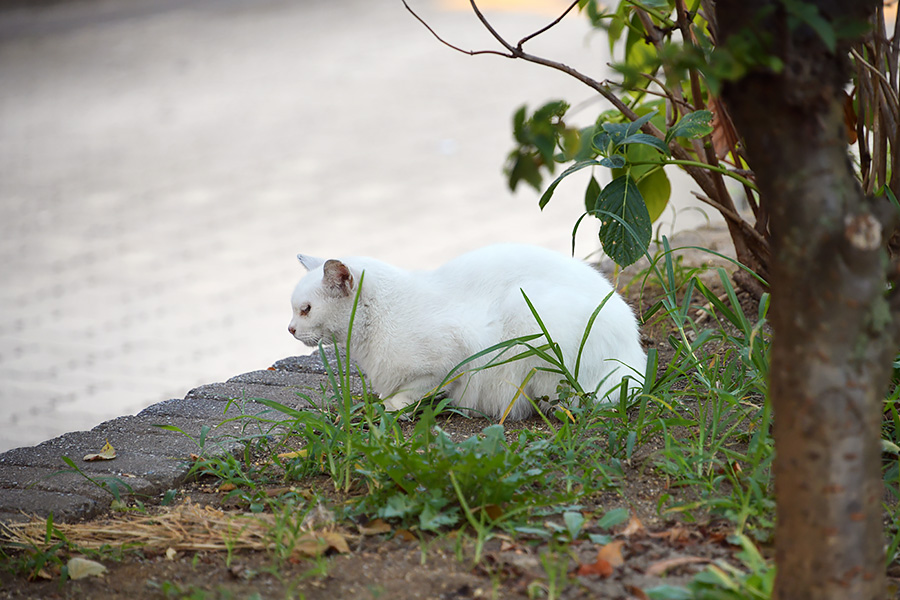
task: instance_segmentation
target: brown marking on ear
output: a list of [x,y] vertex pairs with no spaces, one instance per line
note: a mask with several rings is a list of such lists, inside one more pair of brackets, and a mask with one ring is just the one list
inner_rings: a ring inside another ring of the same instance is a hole
[[349,296],[352,291],[354,283],[354,279],[350,271],[346,265],[338,260],[330,259],[324,263],[323,271],[324,269],[323,283],[328,291],[335,296]]

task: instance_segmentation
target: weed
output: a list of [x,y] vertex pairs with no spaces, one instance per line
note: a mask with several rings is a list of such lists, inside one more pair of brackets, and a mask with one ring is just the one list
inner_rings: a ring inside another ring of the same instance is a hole
[[776,569],[762,557],[753,542],[746,536],[736,535],[730,540],[741,547],[741,551],[736,556],[748,571],[744,571],[725,562],[718,562],[694,577],[688,588],[693,595],[689,596],[698,600],[768,600],[772,595]]
[[529,597],[534,598],[544,597],[548,600],[554,600],[561,597],[563,591],[569,583],[568,570],[571,557],[568,544],[555,544],[551,543],[546,550],[538,555],[547,579],[543,582],[534,581],[528,588]]

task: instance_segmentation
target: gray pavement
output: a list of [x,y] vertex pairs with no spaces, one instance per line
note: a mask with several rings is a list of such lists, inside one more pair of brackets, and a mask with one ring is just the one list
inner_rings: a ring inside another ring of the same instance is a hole
[[[294,257],[297,252],[329,256],[369,254],[409,268],[430,268],[466,250],[497,241],[526,241],[567,252],[573,223],[581,213],[583,185],[576,181],[563,185],[543,214],[533,191],[508,192],[500,169],[511,146],[510,119],[516,107],[560,97],[588,104],[573,117],[590,120],[597,107],[589,90],[562,74],[493,56],[468,57],[440,45],[394,0],[295,1],[281,0],[95,0],[0,7],[0,450],[31,445],[67,432],[90,430],[75,453],[90,452],[101,438],[95,425],[123,414],[134,414],[143,428],[148,421],[142,409],[166,399],[183,398],[192,387],[269,365],[304,349],[286,333],[290,290],[302,272]],[[600,76],[607,45],[602,37],[591,38],[583,21],[574,15],[529,45],[533,50]],[[445,37],[466,49],[494,46],[462,1],[415,0],[410,3]],[[514,39],[544,26],[564,3],[548,0],[520,3],[517,11],[500,10],[506,1],[480,3],[500,31]],[[676,178],[679,230],[705,220],[690,209],[686,181]],[[579,236],[578,254],[587,255],[597,246],[588,226]],[[4,465],[0,489],[13,485]]]
[[[193,389],[183,398],[156,403],[133,416],[125,416],[102,423],[90,430],[68,433],[33,447],[19,448],[0,454],[0,523],[27,521],[34,515],[45,518],[52,514],[55,521],[67,522],[90,518],[108,510],[115,498],[153,503],[184,480],[192,464],[192,455],[205,458],[215,457],[242,449],[244,440],[257,436],[270,436],[279,430],[278,423],[289,417],[260,403],[259,399],[273,400],[294,409],[310,408],[310,400],[320,404],[328,400],[319,393],[327,383],[323,364],[313,355],[280,360],[273,368],[244,374],[222,383],[209,384]],[[98,452],[108,441],[117,451],[114,459],[101,461],[83,461],[86,455]],[[205,437],[200,434],[205,425],[211,429]],[[253,415],[254,419],[238,420],[241,415]],[[65,462],[64,457],[74,462],[75,468]],[[362,392],[356,380],[354,392]]]

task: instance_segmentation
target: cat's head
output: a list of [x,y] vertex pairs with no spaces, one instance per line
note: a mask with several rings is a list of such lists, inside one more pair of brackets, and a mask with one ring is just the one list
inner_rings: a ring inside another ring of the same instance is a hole
[[338,260],[325,260],[301,254],[297,257],[309,273],[297,285],[292,295],[292,316],[288,330],[294,337],[309,346],[315,346],[321,341],[327,344],[335,340],[340,343],[345,341],[356,290],[356,278],[347,265]]

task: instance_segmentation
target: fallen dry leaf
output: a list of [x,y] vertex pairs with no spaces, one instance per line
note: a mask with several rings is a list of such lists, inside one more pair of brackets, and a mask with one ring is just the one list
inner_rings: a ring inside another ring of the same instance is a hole
[[678,523],[676,525],[665,531],[654,533],[649,533],[650,536],[655,538],[662,539],[673,545],[685,546],[690,540],[691,542],[692,532]]
[[683,556],[658,561],[652,564],[646,569],[645,573],[650,576],[663,576],[668,570],[672,568],[689,564],[709,563],[713,560],[701,557]]
[[400,538],[405,541],[415,541],[417,538],[409,531],[405,529],[400,529],[396,531],[395,536]]
[[647,533],[641,521],[637,517],[636,515],[632,514],[624,529],[622,530],[621,535],[628,537],[637,536],[642,536]]
[[621,552],[624,542],[620,540],[612,542],[601,547],[598,551],[598,559],[602,559],[608,562],[613,568],[620,566],[625,562]]
[[80,557],[72,557],[67,563],[68,575],[70,579],[77,580],[93,576],[101,576],[106,574],[107,570],[105,566],[98,562]]
[[577,575],[582,576],[594,575],[605,578],[611,576],[614,570],[613,566],[607,561],[599,557],[594,563],[588,564],[580,564],[576,572]]
[[358,529],[361,535],[376,535],[390,532],[393,528],[386,522],[382,518],[378,518],[371,521],[365,526],[359,524]]
[[48,580],[52,580],[55,576],[49,572],[46,568],[42,568],[36,573],[29,575],[29,580],[34,581],[38,579]]
[[618,540],[600,547],[597,554],[597,560],[593,563],[580,565],[576,572],[577,575],[596,575],[602,577],[609,577],[614,571],[618,567],[624,564],[624,559],[621,551],[625,541]]
[[641,589],[635,586],[631,585],[626,585],[626,591],[630,594],[629,599],[640,600],[649,600],[648,595]]
[[349,547],[343,535],[337,532],[311,532],[298,540],[294,546],[295,554],[299,554],[306,557],[317,557],[323,555],[329,550],[333,549],[339,553],[345,554],[350,552]]
[[238,488],[235,484],[228,482],[221,484],[217,489],[217,491],[222,492],[229,492],[234,490]]
[[99,453],[88,454],[83,457],[83,460],[88,462],[92,461],[109,460],[116,458],[116,452],[113,446],[107,441],[101,449]]
[[324,532],[320,533],[323,539],[328,543],[328,547],[342,554],[346,554],[350,552],[350,549],[344,536],[337,532],[334,531],[330,532]]

